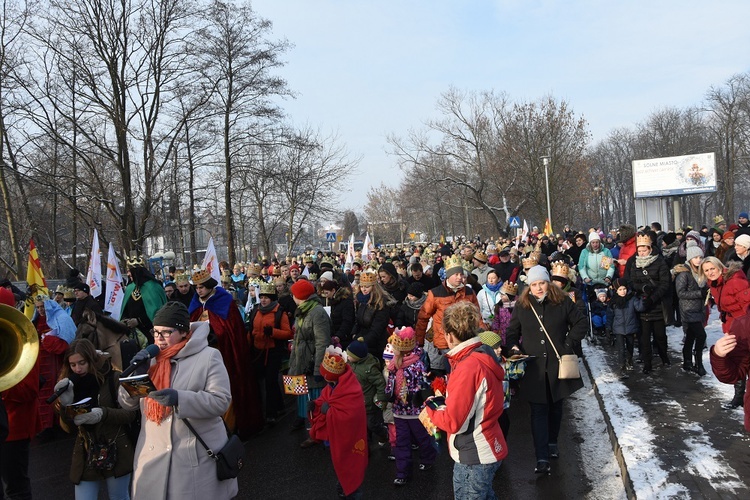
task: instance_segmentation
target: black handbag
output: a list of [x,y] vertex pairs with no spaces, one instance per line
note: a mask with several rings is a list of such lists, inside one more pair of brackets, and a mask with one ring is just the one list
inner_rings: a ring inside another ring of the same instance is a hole
[[246,451],[243,444],[236,434],[231,434],[227,442],[218,453],[213,452],[206,444],[187,419],[183,419],[184,422],[204,448],[206,449],[208,456],[212,458],[216,463],[217,469],[217,479],[222,480],[236,478],[243,467],[246,455]]

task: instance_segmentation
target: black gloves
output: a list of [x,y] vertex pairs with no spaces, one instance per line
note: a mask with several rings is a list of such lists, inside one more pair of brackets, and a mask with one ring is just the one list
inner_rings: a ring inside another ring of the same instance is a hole
[[267,337],[271,337],[273,333],[273,326],[269,325],[263,327],[263,334]]

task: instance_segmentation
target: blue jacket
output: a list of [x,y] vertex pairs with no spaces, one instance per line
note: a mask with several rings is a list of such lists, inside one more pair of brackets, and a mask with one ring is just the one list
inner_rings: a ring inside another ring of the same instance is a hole
[[640,329],[640,323],[634,306],[635,297],[630,291],[624,299],[617,296],[610,301],[607,312],[607,331],[615,334],[622,335],[638,333]]

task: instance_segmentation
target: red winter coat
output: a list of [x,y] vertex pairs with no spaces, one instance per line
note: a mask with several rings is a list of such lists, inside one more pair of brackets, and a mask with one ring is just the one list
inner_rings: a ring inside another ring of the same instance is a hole
[[736,317],[744,316],[750,303],[750,284],[741,269],[732,265],[720,278],[715,281],[708,283],[717,309],[721,313],[722,323],[722,329],[724,333],[729,332],[733,321]]
[[[736,336],[737,343],[735,348],[723,358],[715,355],[713,345],[710,351],[710,361],[712,369],[718,380],[724,383],[733,384],[739,380],[747,378],[750,368],[750,315],[744,315],[731,322],[731,329],[729,333]],[[750,391],[745,391],[744,400],[744,425],[746,430],[750,433]]]
[[[634,236],[626,241],[621,248],[619,255],[617,260],[623,260],[627,262],[631,257],[637,253],[636,240],[636,236]],[[624,277],[625,271],[625,265],[621,265],[618,261],[616,265],[619,278],[620,277]]]
[[503,388],[504,370],[490,353],[480,351],[482,342],[476,337],[463,342],[449,351],[447,355],[452,371],[449,377],[446,392],[445,406],[435,410],[426,405],[426,411],[435,425],[448,433],[449,452],[454,461],[466,465],[473,465],[494,463],[504,459],[508,452],[506,442],[500,427],[498,420],[503,411],[505,393]]
[[[2,397],[8,415],[9,431],[7,441],[14,441],[26,439],[31,439],[42,430],[39,408],[39,363],[38,359],[31,371],[18,384],[3,392]],[[53,380],[49,380],[49,384],[54,385]]]

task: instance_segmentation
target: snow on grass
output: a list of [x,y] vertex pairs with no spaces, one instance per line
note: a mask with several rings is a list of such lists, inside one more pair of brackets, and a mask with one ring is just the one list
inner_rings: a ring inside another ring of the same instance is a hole
[[602,399],[606,411],[618,440],[635,491],[638,498],[664,499],[688,496],[688,491],[683,485],[668,482],[669,473],[660,459],[654,444],[655,438],[652,427],[644,411],[628,398],[628,388],[617,379],[610,369],[603,353],[600,349],[584,343],[584,353]]
[[574,413],[582,418],[570,419],[578,433],[584,438],[581,444],[582,469],[594,489],[585,497],[589,500],[601,499],[622,500],[627,498],[624,488],[619,466],[614,456],[605,421],[595,396],[590,378],[586,370],[581,370],[582,377],[585,385],[584,389],[578,391],[571,396],[570,403]]

